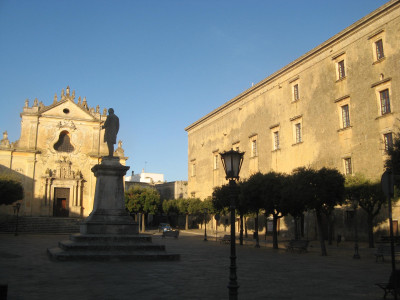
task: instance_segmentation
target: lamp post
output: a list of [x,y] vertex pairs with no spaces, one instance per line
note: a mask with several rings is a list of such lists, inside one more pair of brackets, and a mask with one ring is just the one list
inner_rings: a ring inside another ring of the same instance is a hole
[[207,237],[206,226],[207,221],[206,223],[207,208],[204,208],[204,230],[205,228],[204,237],[204,241],[207,241]]
[[231,223],[230,252],[230,272],[228,288],[229,290],[229,298],[230,300],[238,298],[238,290],[239,286],[237,282],[236,267],[236,259],[235,236],[235,208],[236,188],[236,181],[234,180],[239,180],[239,174],[243,160],[244,152],[234,151],[232,148],[231,150],[220,153],[227,180],[229,180],[230,192],[230,219]]
[[16,214],[17,217],[16,220],[15,237],[16,236],[18,235],[18,220],[19,212],[21,204],[19,203],[15,203],[17,204],[13,206],[14,211],[14,215]]

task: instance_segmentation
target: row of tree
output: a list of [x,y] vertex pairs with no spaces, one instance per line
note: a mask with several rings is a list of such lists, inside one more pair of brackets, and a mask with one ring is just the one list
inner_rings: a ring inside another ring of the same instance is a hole
[[[359,206],[364,209],[368,216],[368,228],[370,247],[373,247],[373,220],[378,215],[385,198],[378,182],[372,182],[359,175],[346,178],[335,169],[324,168],[317,170],[302,167],[294,170],[291,175],[273,172],[264,174],[257,173],[236,185],[236,206],[242,225],[244,216],[251,214],[258,216],[261,211],[267,217],[272,216],[273,224],[272,232],[273,236],[273,247],[278,249],[278,234],[277,227],[278,219],[288,215],[292,216],[294,220],[294,232],[295,238],[299,238],[299,221],[307,210],[315,212],[322,255],[327,255],[323,232],[323,215],[328,221],[328,236],[332,238],[333,226],[333,212],[335,207],[345,204],[349,204],[355,207]],[[228,209],[230,201],[230,189],[228,184],[214,189],[212,200],[214,208],[222,213]],[[255,236],[258,246],[258,217],[255,217]],[[241,224],[240,233],[240,240],[242,244],[243,228]]]
[[139,213],[143,215],[142,222],[142,230],[145,230],[145,219],[150,214],[154,215],[163,213],[167,215],[167,217],[173,216],[186,215],[185,229],[189,229],[189,215],[197,218],[197,222],[201,223],[204,222],[204,209],[207,209],[207,212],[211,213],[213,212],[211,200],[202,201],[197,198],[184,198],[160,201],[160,196],[157,190],[151,187],[144,187],[136,185],[129,188],[125,193],[125,203],[128,211],[133,214]]

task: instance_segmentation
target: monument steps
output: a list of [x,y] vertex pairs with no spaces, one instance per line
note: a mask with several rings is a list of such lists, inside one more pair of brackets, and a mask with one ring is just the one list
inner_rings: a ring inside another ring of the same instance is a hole
[[[79,232],[79,225],[82,219],[78,218],[67,218],[45,217],[27,217],[23,216],[18,218],[18,232],[23,233],[70,233]],[[0,220],[0,232],[15,232],[17,221],[16,216],[3,216]]]
[[60,248],[52,248],[47,250],[49,257],[54,260],[61,261],[75,261],[79,260],[90,261],[133,261],[172,261],[179,260],[180,256],[176,254],[170,254],[161,252],[143,251],[76,251],[65,251]]
[[165,245],[157,245],[149,243],[138,243],[128,244],[120,243],[114,244],[104,243],[106,244],[98,243],[92,243],[88,242],[86,243],[78,242],[74,242],[70,240],[69,240],[59,242],[59,247],[64,250],[69,251],[78,251],[85,250],[94,251],[92,250],[99,251],[111,251],[115,250],[120,251],[135,251],[139,250],[150,251],[165,251]]
[[142,260],[149,261],[154,261],[165,260],[163,261],[180,260],[180,254],[170,254],[165,251],[165,245],[152,244],[151,236],[143,235],[96,235],[72,234],[69,240],[60,241],[58,247],[47,249],[47,253],[52,260],[62,261],[83,260],[113,260],[138,261]]

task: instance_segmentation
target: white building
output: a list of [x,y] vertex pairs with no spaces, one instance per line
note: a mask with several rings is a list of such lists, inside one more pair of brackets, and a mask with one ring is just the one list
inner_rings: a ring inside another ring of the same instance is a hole
[[145,172],[143,168],[141,174],[134,174],[133,170],[131,176],[125,176],[125,182],[136,182],[154,184],[164,183],[164,174],[155,173],[151,173]]

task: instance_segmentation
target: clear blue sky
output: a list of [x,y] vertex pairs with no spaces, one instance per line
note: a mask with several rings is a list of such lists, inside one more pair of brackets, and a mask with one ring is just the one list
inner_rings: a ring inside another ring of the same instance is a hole
[[51,105],[55,92],[60,97],[61,90],[68,85],[76,92],[76,96],[86,97],[90,107],[100,105],[101,109],[113,107],[120,119],[121,127],[118,138],[122,140],[129,166],[136,174],[146,167],[147,172],[164,173],[167,181],[187,180],[187,135],[184,128],[248,88],[289,63],[387,2],[382,0],[291,0],[283,1],[261,0],[143,0],[110,1],[93,0],[0,0],[0,134],[7,129],[10,141],[16,141],[20,135],[20,117],[25,99],[30,98],[30,105],[36,97],[46,105]]

